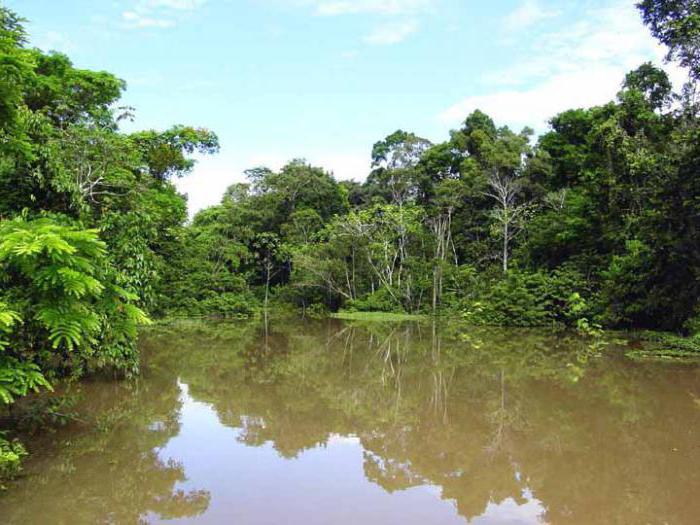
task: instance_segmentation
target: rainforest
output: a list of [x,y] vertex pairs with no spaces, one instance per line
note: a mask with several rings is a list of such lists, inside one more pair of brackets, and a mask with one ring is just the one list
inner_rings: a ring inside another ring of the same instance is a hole
[[[338,180],[329,170],[296,157],[278,169],[250,165],[244,182],[230,184],[220,202],[188,216],[188,199],[174,183],[192,172],[197,160],[220,151],[216,132],[190,123],[133,132],[122,131],[136,110],[120,102],[127,84],[109,72],[79,69],[66,54],[31,47],[22,14],[0,6],[0,486],[0,508],[12,523],[39,523],[41,512],[58,512],[46,495],[46,508],[31,508],[32,485],[21,485],[34,474],[59,488],[61,468],[39,452],[75,455],[47,443],[47,434],[98,445],[111,457],[75,461],[89,500],[120,499],[117,513],[95,508],[83,516],[86,523],[203,517],[212,495],[198,490],[173,496],[106,495],[90,484],[87,472],[115,465],[114,483],[133,484],[127,452],[110,441],[116,420],[124,422],[120,435],[147,455],[178,432],[176,408],[204,402],[249,445],[271,442],[284,458],[345,435],[365,443],[365,474],[390,492],[428,483],[452,492],[459,513],[469,520],[488,507],[490,480],[475,481],[479,499],[465,499],[455,475],[470,471],[456,435],[480,435],[467,449],[482,461],[500,451],[524,458],[517,471],[537,476],[536,464],[548,466],[564,487],[546,486],[542,498],[555,522],[586,522],[582,510],[590,504],[547,451],[560,437],[542,429],[538,447],[514,437],[529,429],[564,424],[572,441],[592,449],[599,440],[580,414],[593,409],[603,414],[600,432],[623,448],[618,421],[633,421],[649,440],[633,439],[617,458],[642,454],[630,468],[648,472],[637,495],[652,499],[663,485],[647,471],[655,446],[686,450],[686,467],[700,466],[697,448],[700,338],[700,8],[696,1],[643,0],[636,6],[645,26],[666,50],[666,61],[684,69],[686,83],[674,87],[662,66],[645,62],[619,79],[619,93],[605,105],[573,108],[551,116],[547,130],[512,129],[475,109],[439,143],[401,128],[369,145],[371,168],[362,181]],[[699,488],[696,475],[680,466],[675,496],[663,496],[658,509],[640,505],[617,522],[692,523],[692,511],[677,499],[684,488]],[[535,501],[538,488],[513,474],[504,458],[493,467],[494,484]],[[147,475],[163,494],[185,474],[150,457]],[[696,433],[667,443],[659,432],[677,425],[661,407],[677,411]],[[470,395],[479,417],[474,421],[448,392]],[[364,366],[345,378],[351,340],[361,347],[356,357]],[[94,415],[108,431],[76,435],[76,428]],[[566,390],[568,413],[555,412],[556,388]],[[151,442],[137,435],[142,421],[158,426]],[[619,464],[598,491],[626,477]],[[432,417],[446,425],[442,438],[431,434]],[[578,480],[606,467],[601,456]],[[400,404],[401,369],[406,373],[406,399]],[[333,348],[334,354],[315,355],[311,348]],[[685,386],[682,394],[674,393],[671,378]],[[416,439],[432,443],[434,449],[422,451]],[[614,522],[607,513],[587,522]],[[292,425],[291,415],[306,422],[307,428]],[[294,407],[282,411],[280,398]],[[331,512],[327,522],[343,522]]]

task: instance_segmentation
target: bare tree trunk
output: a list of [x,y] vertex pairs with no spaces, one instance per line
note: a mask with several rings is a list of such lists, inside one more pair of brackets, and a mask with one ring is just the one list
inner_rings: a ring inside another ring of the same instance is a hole
[[501,175],[496,168],[492,173],[488,182],[491,190],[484,193],[495,200],[498,204],[494,211],[494,216],[497,222],[502,225],[503,237],[502,260],[504,273],[508,272],[509,242],[523,227],[523,223],[526,218],[529,207],[528,203],[517,205],[517,198],[521,188],[521,181],[510,175]]
[[264,304],[265,316],[267,319],[268,303],[269,295],[270,275],[271,265],[270,261],[266,261],[266,280],[265,289]]
[[432,305],[433,313],[436,313],[438,306],[442,299],[443,281],[443,268],[451,241],[451,209],[449,209],[446,215],[440,215],[432,222],[432,227],[435,237],[435,249],[433,273],[433,284]]
[[505,222],[504,225],[503,253],[503,273],[507,273],[508,269],[508,248],[509,230],[509,226],[507,222]]

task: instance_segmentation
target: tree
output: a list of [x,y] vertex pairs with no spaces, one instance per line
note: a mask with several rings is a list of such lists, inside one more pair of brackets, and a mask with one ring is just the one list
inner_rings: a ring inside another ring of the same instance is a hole
[[275,274],[279,270],[276,270],[276,263],[286,261],[285,253],[278,236],[272,233],[261,233],[256,235],[253,244],[254,254],[262,271],[264,286],[264,301],[263,305],[265,312],[267,312],[269,299],[270,285]]
[[427,140],[419,137],[412,133],[399,130],[384,138],[385,139],[374,144],[371,157],[373,170],[368,177],[368,183],[373,186],[376,193],[382,194],[387,191],[390,202],[401,206],[409,200],[416,198],[419,184],[418,178],[419,173],[416,167],[419,163],[424,152],[433,145]]
[[646,62],[626,75],[623,84],[623,89],[637,91],[643,94],[645,99],[652,109],[659,110],[668,107],[672,100],[672,85],[665,71],[656,67],[650,62]]
[[428,140],[417,136],[413,133],[398,130],[389,135],[383,140],[375,143],[372,148],[372,166],[376,168],[382,168],[388,170],[402,169],[409,168],[416,166],[421,159],[422,154],[432,145]]
[[144,131],[132,134],[130,138],[141,152],[143,161],[142,169],[150,174],[153,178],[163,181],[173,176],[180,177],[190,172],[195,163],[193,159],[186,157],[196,152],[203,154],[212,154],[218,152],[219,148],[218,136],[208,129],[177,125],[163,132],[152,131]]
[[462,197],[463,188],[461,182],[453,179],[444,179],[436,189],[436,196],[434,200],[434,209],[432,215],[427,219],[428,225],[433,235],[434,250],[432,296],[432,309],[435,314],[442,299],[444,271],[447,259],[452,256],[455,266],[458,262],[452,236],[452,219],[454,211]]
[[494,169],[488,181],[490,189],[486,194],[496,201],[497,205],[492,212],[492,216],[501,229],[502,245],[502,269],[505,274],[508,270],[508,266],[510,246],[510,241],[521,231],[525,224],[532,206],[528,203],[522,204],[518,203],[518,198],[522,190],[522,181],[512,176],[500,173],[498,169]]
[[700,80],[700,49],[698,45],[700,38],[700,3],[696,0],[644,0],[636,4],[641,13],[643,21],[649,28],[653,36],[667,47],[666,60],[671,61],[677,60],[682,67],[687,68],[691,79]]

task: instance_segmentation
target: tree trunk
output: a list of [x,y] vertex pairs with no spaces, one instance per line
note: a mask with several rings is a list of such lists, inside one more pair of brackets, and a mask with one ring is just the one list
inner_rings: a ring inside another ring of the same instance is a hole
[[507,273],[508,269],[508,243],[509,229],[508,224],[506,221],[504,224],[503,254],[503,273]]
[[266,264],[266,279],[265,290],[264,305],[265,313],[267,316],[268,302],[269,295],[270,275],[270,269],[271,271],[270,265],[271,267],[269,260]]

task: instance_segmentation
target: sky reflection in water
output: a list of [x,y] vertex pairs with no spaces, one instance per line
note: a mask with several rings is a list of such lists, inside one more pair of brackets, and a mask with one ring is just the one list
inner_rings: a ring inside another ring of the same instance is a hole
[[143,374],[135,383],[92,382],[82,385],[82,399],[77,408],[86,423],[77,423],[29,442],[37,452],[28,465],[27,474],[0,497],[0,522],[41,523],[44,516],[54,516],[53,523],[129,523],[148,522],[269,524],[288,523],[382,524],[695,523],[699,515],[700,463],[700,375],[696,366],[637,364],[615,356],[595,357],[587,342],[571,335],[529,331],[471,329],[420,324],[348,324],[337,321],[295,322],[262,326],[258,323],[182,324],[174,328],[158,328],[142,338]]

